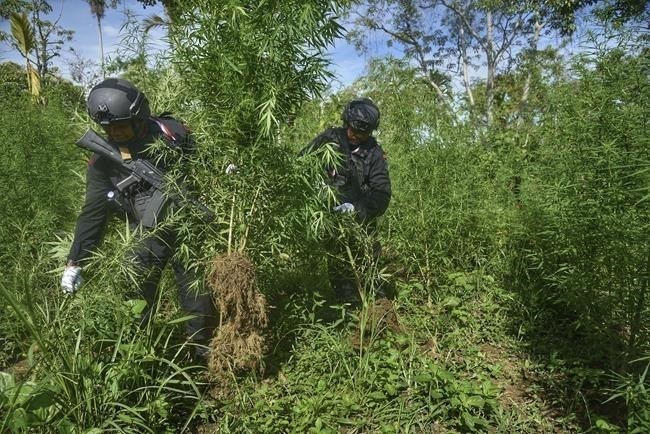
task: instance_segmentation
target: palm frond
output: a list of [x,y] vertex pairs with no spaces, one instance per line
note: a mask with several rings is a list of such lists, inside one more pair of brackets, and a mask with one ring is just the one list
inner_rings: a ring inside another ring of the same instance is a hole
[[41,81],[38,72],[35,68],[28,64],[27,71],[29,87],[31,94],[36,97],[40,96],[41,86]]
[[34,49],[35,45],[34,30],[25,13],[20,14],[13,12],[10,17],[10,22],[12,35],[17,46],[22,55],[27,58],[30,52]]

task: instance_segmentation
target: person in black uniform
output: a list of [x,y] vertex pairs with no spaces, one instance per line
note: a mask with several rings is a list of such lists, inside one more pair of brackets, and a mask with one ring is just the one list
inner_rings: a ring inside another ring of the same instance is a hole
[[[179,262],[172,258],[175,250],[176,233],[168,228],[159,228],[153,233],[154,227],[147,227],[141,219],[151,201],[152,191],[149,185],[133,185],[124,195],[118,192],[116,185],[128,176],[123,169],[106,158],[95,154],[89,160],[87,169],[85,202],[76,223],[74,238],[60,285],[66,294],[73,294],[82,284],[82,267],[102,237],[109,217],[117,204],[118,212],[127,218],[132,230],[140,230],[143,236],[129,257],[138,278],[136,293],[147,301],[148,306],[142,320],[143,325],[148,321],[156,304],[158,284],[164,267],[170,261],[178,286],[181,305],[189,313],[196,316],[187,322],[187,332],[192,341],[202,345],[196,347],[196,355],[204,356],[213,331],[216,316],[210,295],[200,295],[190,289],[194,276]],[[161,170],[165,170],[164,163],[147,147],[160,138],[178,156],[177,161],[182,162],[184,156],[193,151],[194,143],[190,133],[182,123],[170,117],[152,117],[146,96],[127,80],[109,78],[94,87],[88,95],[87,107],[90,117],[103,128],[110,144],[120,151],[123,159],[147,159]]]
[[[327,169],[327,182],[336,189],[338,203],[332,210],[338,213],[353,213],[369,236],[374,237],[376,228],[376,218],[384,214],[389,205],[391,197],[391,184],[385,154],[372,134],[379,126],[380,111],[376,104],[366,97],[349,101],[342,113],[343,126],[328,128],[320,134],[299,153],[302,155],[316,151],[322,146],[329,143],[334,145],[342,157],[340,166]],[[332,289],[339,298],[348,299],[358,297],[358,287],[348,261],[341,258],[342,247],[340,242],[329,242],[328,246],[329,254],[328,270]],[[373,253],[376,261],[379,257],[381,246],[376,240],[373,244]]]

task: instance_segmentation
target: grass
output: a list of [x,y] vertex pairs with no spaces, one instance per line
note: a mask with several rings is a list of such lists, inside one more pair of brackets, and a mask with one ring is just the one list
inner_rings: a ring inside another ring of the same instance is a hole
[[[553,419],[549,414],[562,412],[551,403],[534,398],[535,379],[525,374],[527,369],[522,346],[508,332],[507,322],[503,321],[510,298],[487,276],[471,292],[456,283],[462,278],[476,279],[477,275],[466,276],[454,273],[447,288],[440,288],[441,301],[433,301],[415,286],[402,284],[396,300],[371,300],[358,311],[350,311],[342,307],[332,307],[344,321],[304,323],[297,333],[291,355],[273,375],[261,378],[250,377],[241,380],[236,396],[217,404],[216,420],[208,432],[484,432],[574,432],[578,428],[571,421]],[[364,333],[359,327],[364,321],[367,327]]]
[[451,272],[436,278],[439,286],[426,289],[419,281],[393,280],[394,300],[366,298],[359,308],[337,304],[323,292],[300,291],[270,302],[283,302],[281,312],[272,313],[265,371],[234,376],[227,392],[210,398],[211,385],[202,381],[206,369],[192,364],[182,338],[182,319],[173,303],[166,302],[155,326],[147,335],[136,329],[133,320],[141,306],[86,287],[75,299],[52,298],[27,310],[28,299],[17,300],[5,287],[1,293],[28,331],[26,360],[3,373],[0,383],[0,420],[3,432],[22,432],[30,427],[45,432],[75,432],[79,429],[124,432],[255,432],[375,433],[466,432],[531,433],[584,432],[591,427],[597,432],[622,432],[623,402],[633,409],[638,420],[644,421],[645,378],[629,374],[616,380],[587,365],[585,358],[568,359],[551,347],[533,348],[531,330],[538,330],[540,316],[526,316],[517,294],[503,288],[498,280],[481,269],[470,272]]

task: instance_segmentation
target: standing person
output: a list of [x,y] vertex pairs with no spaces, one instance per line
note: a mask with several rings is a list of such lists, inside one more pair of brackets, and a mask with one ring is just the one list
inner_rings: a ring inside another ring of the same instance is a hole
[[[335,149],[341,154],[341,165],[327,169],[327,182],[336,189],[338,204],[333,208],[333,212],[342,213],[354,213],[356,218],[368,236],[374,237],[376,230],[376,218],[384,214],[388,207],[391,197],[391,186],[388,168],[384,152],[372,134],[379,126],[380,112],[376,104],[368,98],[360,98],[349,101],[342,113],[343,126],[328,128],[320,134],[306,147],[301,151],[301,155],[316,151],[325,144],[330,143],[335,145]],[[328,245],[329,254],[328,269],[332,289],[338,297],[345,300],[358,298],[359,290],[350,262],[341,258],[341,253],[346,252],[345,246],[333,240]],[[381,250],[379,242],[375,241],[373,245],[373,257],[377,260]]]
[[[195,348],[196,356],[206,356],[206,347],[212,335],[215,318],[214,307],[210,295],[198,295],[189,288],[194,277],[182,264],[172,258],[175,250],[176,236],[174,230],[167,228],[155,228],[157,222],[145,222],[142,217],[146,214],[154,192],[150,186],[142,182],[131,185],[126,192],[118,192],[117,184],[129,176],[123,168],[105,156],[93,154],[88,163],[86,182],[85,202],[76,223],[74,238],[60,285],[65,293],[73,294],[82,283],[82,267],[103,235],[109,215],[117,208],[119,213],[127,217],[132,230],[142,232],[142,238],[129,255],[137,277],[137,296],[142,296],[148,305],[143,318],[143,325],[149,320],[157,303],[158,286],[163,268],[170,262],[175,275],[182,307],[196,318],[187,321],[187,336],[200,345]],[[193,151],[194,144],[190,133],[182,123],[170,117],[152,117],[146,96],[127,80],[110,78],[93,87],[88,97],[87,107],[90,117],[102,127],[108,139],[108,144],[120,151],[123,161],[145,159],[160,169],[165,170],[163,159],[148,147],[159,138],[178,156],[177,161],[182,162],[183,156]]]

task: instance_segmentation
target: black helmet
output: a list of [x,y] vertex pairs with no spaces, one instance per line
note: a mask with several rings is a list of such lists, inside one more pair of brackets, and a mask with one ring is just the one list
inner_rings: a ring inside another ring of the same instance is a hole
[[370,132],[378,128],[380,119],[380,111],[376,104],[368,98],[362,98],[358,99],[354,99],[347,104],[342,115],[342,119],[345,127],[349,127],[362,132]]
[[140,121],[148,119],[151,114],[148,101],[145,95],[140,91],[130,82],[123,79],[109,78],[96,85],[90,92],[87,101],[87,107],[90,117],[96,122],[102,125],[108,125],[112,122],[131,119],[135,121]]

